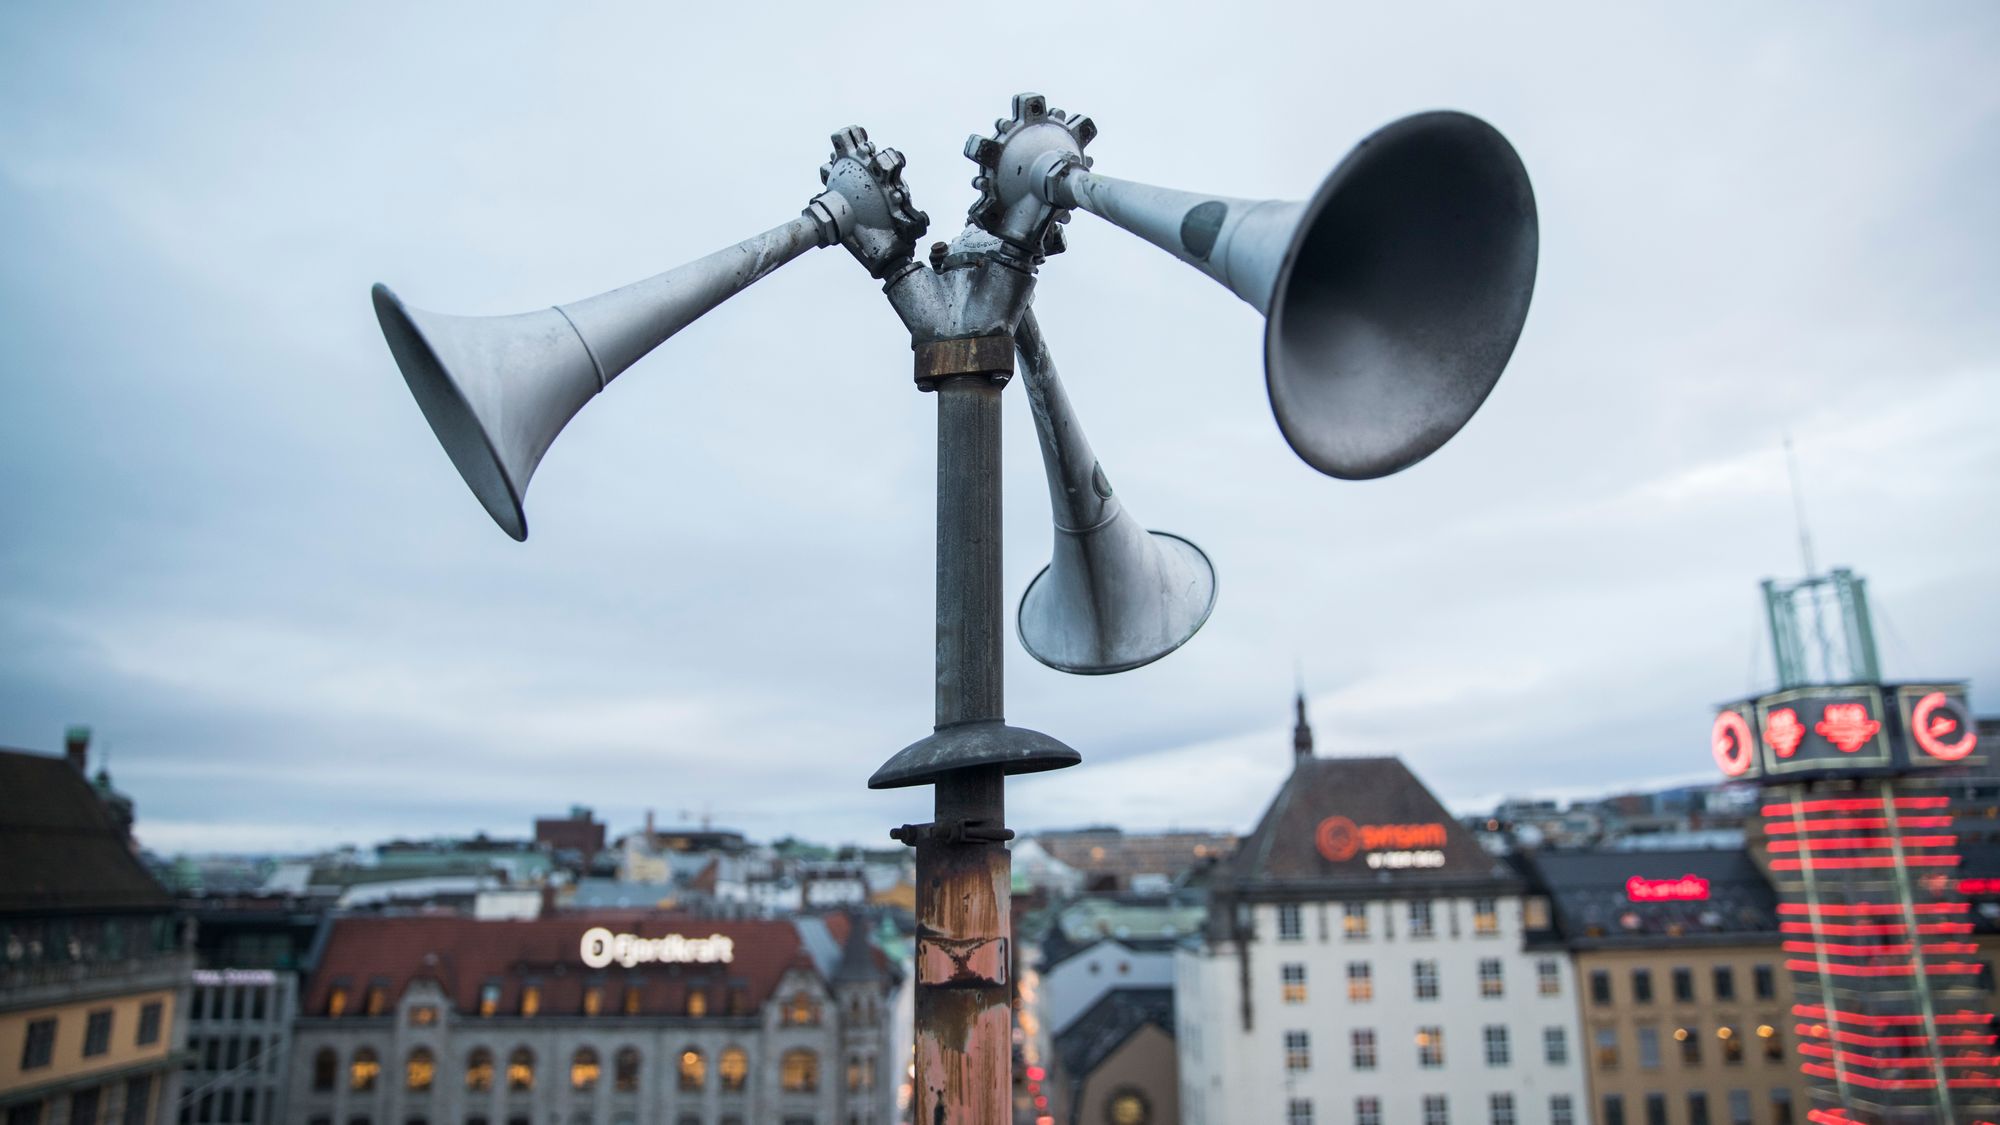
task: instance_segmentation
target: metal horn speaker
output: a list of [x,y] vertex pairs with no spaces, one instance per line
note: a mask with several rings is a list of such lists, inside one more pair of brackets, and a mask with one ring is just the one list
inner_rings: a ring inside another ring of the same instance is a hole
[[824,195],[800,217],[740,243],[654,277],[574,303],[516,315],[481,317],[447,315],[409,307],[383,284],[372,287],[373,304],[390,349],[431,428],[468,486],[498,525],[517,541],[527,537],[522,498],[539,461],[567,422],[618,374],[702,315],[808,249],[838,241],[837,199]]
[[1056,208],[1081,208],[1146,239],[1206,273],[1266,315],[1265,364],[1270,404],[1285,438],[1301,458],[1324,474],[1347,479],[1377,478],[1406,468],[1438,449],[1470,419],[1503,373],[1526,319],[1538,262],[1538,221],[1532,187],[1514,147],[1491,125],[1464,113],[1441,111],[1408,116],[1379,130],[1350,151],[1307,202],[1247,201],[1178,191],[1096,175],[1078,159],[1051,152],[1031,174],[1037,194]]
[[1014,331],[1052,499],[1055,535],[1052,561],[1028,584],[1016,618],[1023,647],[1039,662],[1065,672],[1094,675],[1121,672],[1156,661],[1183,645],[1207,621],[1214,604],[1217,584],[1211,563],[1198,546],[1181,537],[1146,529],[1126,511],[1112,489],[1076,419],[1032,310],[1024,315]]

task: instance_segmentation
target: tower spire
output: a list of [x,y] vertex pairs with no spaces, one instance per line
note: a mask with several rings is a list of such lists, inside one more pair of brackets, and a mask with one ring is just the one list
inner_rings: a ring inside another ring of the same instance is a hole
[[1293,736],[1294,762],[1295,766],[1312,758],[1314,751],[1314,737],[1306,713],[1306,700],[1301,682],[1295,687],[1295,706],[1296,718]]

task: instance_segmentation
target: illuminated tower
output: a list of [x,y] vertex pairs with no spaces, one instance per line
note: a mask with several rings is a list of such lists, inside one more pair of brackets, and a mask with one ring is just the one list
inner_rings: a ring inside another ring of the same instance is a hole
[[1781,930],[1797,997],[1795,1036],[1814,1102],[1806,1117],[1818,1125],[1972,1125],[2000,1114],[2000,1044],[1988,1006],[1986,976],[1973,941],[1970,905],[1960,892],[1952,800],[1940,786],[1980,761],[1977,734],[1962,682],[1884,683],[1879,676],[1863,580],[1844,569],[1789,584],[1763,583],[1779,685],[1776,691],[1724,706],[1715,717],[1711,750],[1724,775],[1761,785],[1769,874],[1781,893]]

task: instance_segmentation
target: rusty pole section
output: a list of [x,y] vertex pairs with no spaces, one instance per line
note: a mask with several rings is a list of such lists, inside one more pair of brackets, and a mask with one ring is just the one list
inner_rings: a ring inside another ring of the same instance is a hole
[[[935,781],[935,821],[916,838],[917,904],[915,1115],[916,1125],[1001,1125],[1011,1119],[1010,858],[1005,846],[1003,768],[996,764],[946,772]],[[960,724],[1002,721],[1004,619],[1001,548],[1001,393],[1006,376],[975,372],[938,380],[936,724],[940,731]]]

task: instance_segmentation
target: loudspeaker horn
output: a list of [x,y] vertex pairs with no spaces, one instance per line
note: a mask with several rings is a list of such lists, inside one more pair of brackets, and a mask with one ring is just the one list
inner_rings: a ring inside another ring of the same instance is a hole
[[1205,623],[1214,605],[1217,584],[1211,563],[1198,546],[1178,536],[1146,529],[1129,514],[1114,493],[1078,423],[1031,308],[1014,331],[1052,500],[1055,537],[1052,561],[1031,581],[1021,600],[1016,622],[1023,647],[1039,662],[1065,672],[1092,675],[1116,673],[1152,663],[1183,645]]
[[522,498],[539,461],[567,422],[617,375],[703,314],[807,250],[839,240],[837,218],[823,206],[766,232],[658,276],[573,303],[516,315],[481,317],[447,315],[409,307],[383,284],[372,287],[373,306],[392,353],[431,428],[470,489],[499,526],[517,541],[527,537]]
[[1298,455],[1322,474],[1366,480],[1402,470],[1437,450],[1471,418],[1500,377],[1519,338],[1532,295],[1538,256],[1538,223],[1532,187],[1516,151],[1493,126],[1464,113],[1439,111],[1402,118],[1366,138],[1339,163],[1308,202],[1248,201],[1172,190],[1096,175],[1075,158],[1051,152],[1032,173],[1036,193],[1054,207],[1087,210],[1161,247],[1224,285],[1266,315],[1265,360],[1268,396],[1281,431]]

